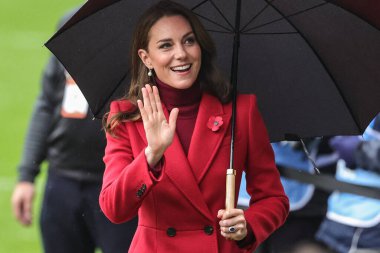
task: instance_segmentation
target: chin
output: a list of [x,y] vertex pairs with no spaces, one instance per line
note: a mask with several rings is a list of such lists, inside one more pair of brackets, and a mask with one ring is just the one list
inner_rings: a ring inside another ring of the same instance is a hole
[[191,87],[195,81],[196,80],[191,80],[193,81],[175,81],[170,83],[169,85],[174,88],[179,89],[187,89]]
[[186,89],[190,88],[193,84],[195,82],[190,82],[192,83],[181,84],[177,85],[177,89]]

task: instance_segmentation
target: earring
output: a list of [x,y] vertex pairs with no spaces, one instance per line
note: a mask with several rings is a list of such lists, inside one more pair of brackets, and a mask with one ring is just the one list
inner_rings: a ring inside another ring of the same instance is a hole
[[153,69],[149,69],[148,73],[146,74],[150,77],[153,75],[152,70]]

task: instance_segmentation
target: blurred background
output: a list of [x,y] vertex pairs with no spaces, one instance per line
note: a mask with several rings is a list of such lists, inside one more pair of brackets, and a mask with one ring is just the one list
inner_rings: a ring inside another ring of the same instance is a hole
[[38,227],[39,206],[42,194],[42,186],[45,179],[46,167],[38,178],[37,198],[34,204],[34,213],[35,221],[31,228],[25,228],[16,221],[11,212],[10,199],[16,179],[16,170],[22,150],[22,146],[26,132],[27,126],[34,102],[39,90],[42,70],[48,59],[49,53],[44,44],[54,33],[59,18],[68,10],[84,2],[83,0],[54,0],[14,1],[0,0],[0,125],[0,205],[1,209],[0,216],[0,252],[8,252],[19,253],[24,252],[33,253],[42,252],[41,242]]

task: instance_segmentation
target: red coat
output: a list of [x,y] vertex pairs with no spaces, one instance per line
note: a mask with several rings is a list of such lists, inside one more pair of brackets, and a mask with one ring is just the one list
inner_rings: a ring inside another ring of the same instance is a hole
[[[238,97],[234,165],[237,171],[236,180],[236,200],[243,170],[246,171],[247,190],[252,197],[250,206],[245,212],[246,219],[252,228],[257,241],[247,249],[239,249],[234,241],[228,241],[221,236],[217,215],[218,209],[224,209],[225,199],[226,169],[229,168],[231,104],[223,105],[214,97],[204,94],[202,98],[188,154],[186,158],[177,135],[164,154],[162,175],[157,179],[149,171],[144,151],[147,144],[142,121],[123,123],[117,129],[117,138],[107,135],[107,145],[104,159],[106,166],[101,194],[99,199],[101,208],[107,217],[114,223],[124,222],[139,214],[139,224],[129,251],[138,253],[167,252],[189,253],[250,252],[284,222],[288,213],[288,200],[284,193],[274,161],[274,156],[263,121],[260,115],[253,95],[242,95]],[[206,126],[210,116],[222,116],[224,124],[215,132]],[[131,106],[126,100],[111,103],[111,115],[117,112],[128,110]]]

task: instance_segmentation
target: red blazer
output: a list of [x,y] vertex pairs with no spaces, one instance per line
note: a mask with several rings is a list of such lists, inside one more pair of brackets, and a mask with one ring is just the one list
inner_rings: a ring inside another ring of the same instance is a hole
[[[274,161],[274,156],[263,121],[260,115],[253,95],[238,95],[234,165],[237,171],[236,180],[236,198],[237,200],[242,171],[246,171],[247,190],[251,197],[250,207],[245,211],[246,220],[251,225],[256,239],[254,244],[241,250],[234,241],[229,241],[220,235],[217,214],[218,210],[224,209],[225,203],[226,170],[229,166],[230,142],[230,124],[232,108],[231,104],[223,105],[214,97],[204,93],[201,102],[187,158],[184,153],[178,136],[175,136],[172,144],[164,153],[161,177],[155,178],[149,171],[144,151],[147,144],[142,121],[129,122],[120,124],[117,129],[117,138],[107,134],[107,144],[104,160],[106,167],[101,194],[99,199],[101,208],[107,217],[114,223],[123,223],[138,214],[139,224],[129,251],[139,253],[166,252],[197,253],[238,252],[250,252],[255,248],[286,220],[288,212],[288,199],[284,193]],[[117,112],[130,110],[131,105],[128,101],[119,101],[111,103],[111,115]],[[215,132],[206,126],[210,116],[222,116],[224,124]]]

